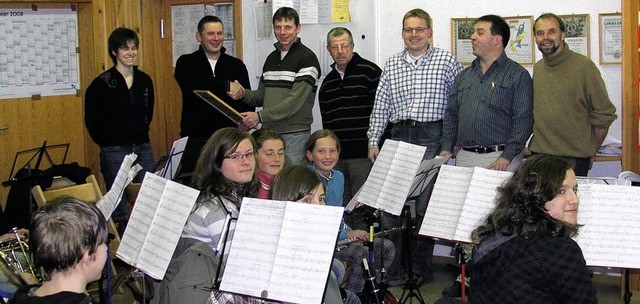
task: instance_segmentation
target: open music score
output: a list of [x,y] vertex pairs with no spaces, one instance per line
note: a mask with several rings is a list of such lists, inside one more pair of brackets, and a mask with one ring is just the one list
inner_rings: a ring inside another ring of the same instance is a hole
[[[640,187],[618,185],[592,184],[579,180],[578,195],[580,201],[578,213],[579,234],[575,239],[583,252],[587,265],[592,266],[627,268],[640,268],[640,256],[634,253],[640,251]],[[419,233],[426,236],[471,243],[471,232],[482,223],[495,206],[496,190],[512,173],[491,170],[477,167],[473,168],[446,166],[442,166],[431,197],[422,226]]]
[[296,303],[321,303],[324,294],[325,284],[318,284],[327,281],[343,212],[343,207],[315,205],[300,203],[244,198],[236,226],[220,287],[221,291],[280,301]]
[[143,181],[126,229],[117,252],[116,256],[127,263],[143,271],[154,279],[162,280],[180,237],[183,228],[199,194],[199,191],[147,172]]
[[496,188],[511,176],[512,172],[498,171],[476,167],[460,167],[443,165],[440,169],[422,225],[419,230],[419,234],[440,238],[470,243],[472,230],[479,226],[489,212],[491,212],[495,205]]
[[578,224],[584,225],[579,230],[579,234],[575,239],[582,249],[587,265],[594,266],[629,268],[640,268],[640,256],[636,253],[640,251],[640,187],[594,184],[580,184],[578,190],[580,201],[578,213]]

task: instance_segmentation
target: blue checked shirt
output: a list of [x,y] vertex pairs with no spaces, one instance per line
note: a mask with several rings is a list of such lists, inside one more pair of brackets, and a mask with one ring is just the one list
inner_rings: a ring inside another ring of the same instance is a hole
[[409,119],[421,122],[431,122],[441,120],[445,112],[449,91],[453,84],[455,77],[463,70],[463,66],[456,60],[455,56],[445,50],[429,46],[427,53],[416,62],[409,62],[406,49],[387,60],[376,93],[374,106],[370,118],[369,129],[367,133],[369,140],[368,147],[378,147],[379,141],[388,122],[394,123]]

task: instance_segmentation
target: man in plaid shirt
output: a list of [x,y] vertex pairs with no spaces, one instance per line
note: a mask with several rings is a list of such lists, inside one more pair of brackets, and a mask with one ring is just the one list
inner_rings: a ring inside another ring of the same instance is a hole
[[[432,21],[428,13],[421,9],[413,9],[406,13],[403,19],[402,36],[406,46],[404,50],[387,60],[377,90],[368,133],[368,158],[373,162],[378,157],[380,139],[388,122],[392,124],[391,139],[398,140],[427,147],[424,159],[434,158],[439,153],[442,133],[442,120],[446,107],[449,91],[457,74],[463,70],[462,66],[450,52],[432,46],[430,42],[432,35]],[[418,286],[429,273],[434,242],[430,239],[418,239],[414,249],[414,263]],[[428,188],[416,201],[416,227],[420,226],[425,213],[430,190]],[[399,219],[395,218],[390,225],[399,226]],[[393,276],[394,267],[391,270]]]

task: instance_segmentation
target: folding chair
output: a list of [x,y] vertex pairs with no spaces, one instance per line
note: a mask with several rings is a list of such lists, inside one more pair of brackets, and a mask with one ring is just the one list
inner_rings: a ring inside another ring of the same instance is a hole
[[[37,185],[31,189],[32,194],[38,206],[41,207],[47,202],[61,196],[70,196],[83,201],[93,203],[97,203],[102,198],[102,194],[94,175],[89,175],[86,179],[86,183],[77,185],[70,186],[58,189],[43,191],[41,187]],[[110,241],[111,264],[112,274],[116,275],[116,269],[113,262],[121,239],[118,233],[115,224],[110,218],[107,225],[109,233],[113,235],[114,239]]]

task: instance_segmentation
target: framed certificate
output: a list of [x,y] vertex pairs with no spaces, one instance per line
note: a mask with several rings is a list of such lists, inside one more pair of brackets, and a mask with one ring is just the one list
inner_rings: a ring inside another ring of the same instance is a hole
[[559,15],[558,17],[562,19],[565,24],[565,41],[569,46],[570,49],[585,56],[590,58],[589,29],[589,14],[574,14],[572,15]]
[[209,104],[214,108],[231,120],[237,124],[241,124],[243,121],[243,116],[233,108],[226,103],[221,99],[214,94],[207,90],[194,90],[193,92],[198,96]]
[[599,54],[600,64],[620,64],[622,56],[622,17],[620,13],[608,13],[604,14],[599,14]]
[[470,65],[475,58],[472,52],[471,37],[474,31],[474,23],[477,18],[452,18],[451,21],[451,38],[452,36],[451,47],[452,53],[456,56],[458,61],[464,65]]

